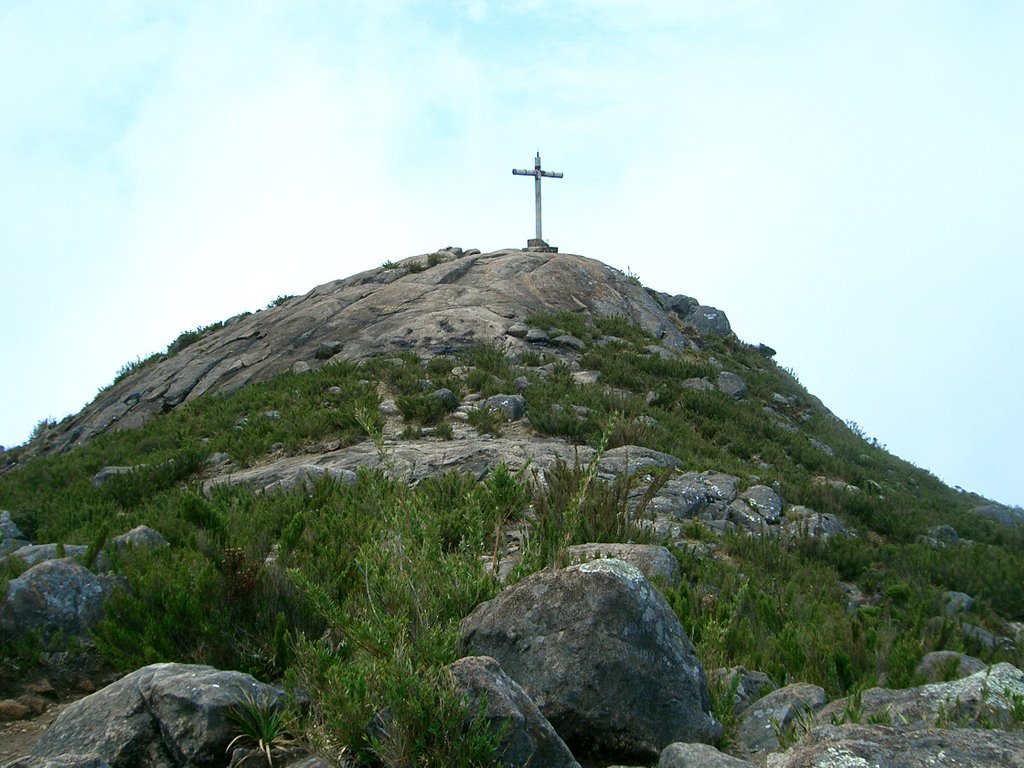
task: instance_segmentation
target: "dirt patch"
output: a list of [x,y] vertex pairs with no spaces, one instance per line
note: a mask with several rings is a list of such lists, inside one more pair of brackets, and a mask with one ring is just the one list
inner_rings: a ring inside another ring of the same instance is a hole
[[38,664],[29,669],[20,666],[9,658],[0,665],[0,715],[16,719],[0,720],[0,767],[28,755],[46,729],[69,704],[111,683],[121,676],[93,649],[86,649],[72,654],[67,652],[43,654]]

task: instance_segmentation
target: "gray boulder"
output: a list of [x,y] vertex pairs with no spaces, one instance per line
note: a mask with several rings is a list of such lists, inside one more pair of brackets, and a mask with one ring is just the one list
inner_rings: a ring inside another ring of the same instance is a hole
[[41,562],[8,582],[6,596],[0,607],[0,636],[14,639],[30,631],[41,631],[44,640],[50,640],[59,634],[67,640],[73,637],[85,637],[90,629],[102,618],[104,603],[120,580],[115,576],[94,574],[73,560],[66,558]]
[[504,417],[507,421],[515,421],[523,418],[526,414],[527,407],[525,398],[519,394],[498,394],[484,400],[480,407],[489,410],[501,412]]
[[973,598],[969,595],[965,593],[956,591],[948,591],[943,593],[941,600],[945,616],[952,617],[971,612],[973,605]]
[[799,505],[789,507],[786,516],[787,521],[783,528],[784,534],[791,538],[810,538],[825,541],[835,538],[849,538],[855,536],[836,515],[829,513],[819,513],[809,508]]
[[211,667],[179,664],[156,664],[137,670],[103,689],[68,706],[41,737],[24,766],[62,765],[65,758],[84,755],[95,756],[111,768],[199,766],[222,765],[226,762],[226,749],[238,730],[228,717],[228,711],[244,703],[246,697],[278,707],[285,693],[245,674],[217,670]]
[[744,502],[754,511],[762,517],[767,524],[777,524],[781,521],[782,513],[782,501],[778,495],[772,488],[762,485],[756,485],[749,488],[740,494],[739,499]]
[[1024,510],[1017,508],[1011,508],[996,504],[987,504],[976,507],[972,511],[973,513],[989,519],[1001,525],[1008,526],[1015,526],[1024,524]]
[[926,654],[915,670],[915,674],[932,683],[964,678],[986,669],[988,665],[980,660],[962,653],[951,651],[936,651]]
[[[0,555],[29,543],[23,533],[14,522],[9,511],[4,510],[0,512]],[[16,547],[15,542],[20,542]]]
[[700,743],[685,743],[677,742],[670,745],[663,750],[659,759],[658,768],[755,768],[754,764],[721,752],[711,745]]
[[733,697],[733,706],[735,714],[740,714],[756,701],[777,688],[776,684],[767,673],[748,670],[742,667],[720,668],[709,672],[709,676],[728,690],[735,684],[735,691]]
[[467,701],[467,720],[477,715],[482,704],[486,701],[486,708],[481,714],[493,729],[502,729],[499,758],[501,764],[510,768],[580,768],[568,748],[523,689],[503,671],[495,659],[484,656],[462,658],[449,666],[458,688]]
[[599,474],[611,479],[622,474],[630,475],[677,468],[681,466],[681,462],[677,457],[645,447],[633,445],[625,445],[606,451],[598,463]]
[[839,726],[828,725],[816,727],[796,745],[785,753],[768,755],[767,768],[855,768],[932,768],[936,766],[976,766],[988,768],[1024,768],[1024,733],[954,728],[911,731],[882,725],[847,724]]
[[666,547],[655,545],[612,543],[588,543],[568,547],[565,552],[567,563],[571,565],[584,563],[603,558],[611,558],[621,560],[636,566],[648,579],[659,582],[670,588],[675,588],[681,583],[682,575],[679,562]]
[[736,399],[742,399],[747,393],[748,389],[746,384],[742,378],[734,373],[723,371],[718,375],[717,382],[718,389],[725,394]]
[[673,741],[716,742],[723,730],[712,714],[705,673],[674,611],[637,568],[619,560],[605,559],[563,569],[535,573],[477,608],[462,622],[463,645],[471,654],[494,656],[505,671],[523,687],[568,745],[578,754],[602,753],[652,758]]
[[105,466],[96,472],[92,480],[93,487],[101,488],[112,479],[118,476],[131,473],[136,468],[129,466]]
[[795,683],[772,692],[754,702],[743,714],[735,738],[738,750],[749,756],[778,751],[780,747],[779,735],[795,726],[798,719],[811,717],[826,704],[827,699],[824,690],[817,686],[804,683]]
[[46,561],[67,558],[80,558],[86,554],[88,547],[84,545],[79,545],[48,543],[50,544],[26,545],[10,553],[12,557],[16,557],[30,567]]
[[[1007,663],[1000,663],[961,679],[942,683],[933,683],[909,689],[872,688],[861,693],[858,713],[861,720],[885,718],[905,729],[934,728],[939,723],[976,727],[982,722],[998,725],[1012,725],[1015,702],[1024,697],[1024,672]],[[850,698],[833,701],[819,714],[818,722],[823,723],[839,718],[851,704]]]
[[694,328],[703,335],[710,335],[725,336],[731,334],[731,327],[725,313],[713,307],[702,305],[695,299],[681,295],[670,297],[665,303],[666,308],[673,312],[685,323]]
[[164,536],[157,531],[145,525],[139,525],[127,532],[113,538],[111,543],[116,549],[135,548],[160,548],[170,546]]

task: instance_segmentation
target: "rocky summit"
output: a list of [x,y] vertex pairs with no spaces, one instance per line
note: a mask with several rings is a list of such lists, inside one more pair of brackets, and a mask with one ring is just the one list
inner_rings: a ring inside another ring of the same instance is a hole
[[[620,271],[581,256],[508,250],[484,254],[456,249],[407,259],[314,288],[304,296],[290,298],[262,311],[232,318],[174,354],[163,356],[105,391],[49,439],[57,450],[76,445],[110,429],[130,428],[206,394],[222,394],[290,370],[314,370],[339,357],[354,360],[409,350],[421,356],[447,355],[480,343],[526,347],[529,329],[517,330],[532,313],[561,311],[625,317],[651,334],[666,350],[682,351],[688,344],[673,316],[724,334],[730,330],[724,314],[682,296],[653,296]],[[554,346],[571,344],[571,340],[554,338]]]
[[665,293],[592,259],[549,251],[444,249],[396,261],[180,336],[162,353],[129,365],[89,406],[0,457],[0,765],[33,768],[64,766],[412,766],[771,766],[1024,765],[1024,513],[947,486],[836,418],[765,346],[737,339],[724,312],[685,295]]

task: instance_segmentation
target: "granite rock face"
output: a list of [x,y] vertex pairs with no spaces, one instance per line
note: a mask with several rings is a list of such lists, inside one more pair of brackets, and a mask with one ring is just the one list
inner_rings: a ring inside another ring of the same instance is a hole
[[301,365],[305,371],[338,359],[358,359],[409,350],[422,357],[451,353],[484,342],[506,347],[528,343],[517,335],[529,313],[566,311],[622,316],[648,330],[664,348],[681,352],[688,344],[675,315],[624,274],[597,261],[574,255],[504,250],[486,254],[459,255],[453,252],[442,253],[440,262],[427,267],[425,256],[410,258],[424,268],[412,272],[401,262],[389,269],[379,268],[322,285],[303,295],[256,313],[231,319],[192,344],[133,373],[100,394],[89,406],[48,434],[50,448],[60,450],[82,443],[108,430],[137,427],[156,414],[169,411],[204,394],[229,393],[253,381],[265,380]]
[[768,755],[766,768],[933,768],[937,766],[975,766],[989,768],[1024,768],[1024,733],[977,729],[929,729],[914,731],[879,725],[848,724],[839,726],[817,726],[801,741],[785,753]]

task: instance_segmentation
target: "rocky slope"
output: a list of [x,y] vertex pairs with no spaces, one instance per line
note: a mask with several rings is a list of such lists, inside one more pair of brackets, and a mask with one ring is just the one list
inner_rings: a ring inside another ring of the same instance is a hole
[[[49,663],[96,638],[129,677],[68,709],[17,766],[227,764],[232,732],[225,718],[258,683],[207,667],[149,666],[156,660],[208,664],[213,656],[278,682],[288,671],[302,681],[319,732],[318,754],[274,754],[277,764],[348,765],[352,743],[391,765],[390,750],[410,750],[417,713],[402,708],[425,688],[438,708],[437,674],[502,737],[498,751],[509,766],[605,764],[615,759],[664,765],[924,765],[936,752],[955,756],[957,765],[1020,765],[1023,689],[1020,531],[1012,511],[974,503],[853,434],[771,360],[771,350],[739,342],[721,310],[647,289],[616,270],[581,256],[512,250],[485,254],[449,249],[370,270],[193,335],[139,366],[35,443],[11,454],[0,489],[0,543],[7,588],[0,609],[1,710],[31,717],[34,686],[9,684],[34,637],[44,638]],[[398,692],[378,692],[352,714],[335,692],[366,690],[390,674]],[[428,665],[408,650],[429,639]],[[350,678],[362,654],[369,678]],[[397,631],[394,652],[377,643]],[[236,749],[232,765],[254,754]]]
[[699,326],[728,333],[725,314],[684,297],[656,299],[626,275],[597,261],[574,255],[505,250],[484,254],[456,249],[417,257],[319,286],[304,295],[250,315],[233,318],[180,351],[149,363],[99,395],[94,402],[47,436],[51,447],[61,450],[80,444],[109,429],[137,427],[156,414],[163,413],[206,394],[225,393],[296,367],[316,369],[332,358],[360,359],[406,349],[423,356],[448,354],[478,343],[506,342],[508,330],[536,311],[563,311],[623,316],[650,332],[667,349],[680,351],[688,342],[675,321],[681,315]]

